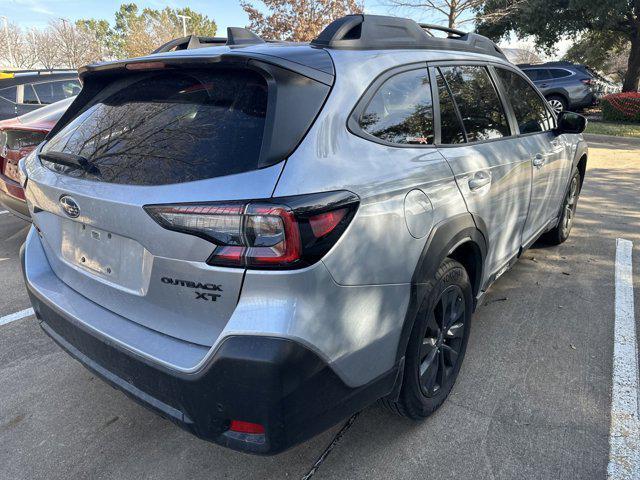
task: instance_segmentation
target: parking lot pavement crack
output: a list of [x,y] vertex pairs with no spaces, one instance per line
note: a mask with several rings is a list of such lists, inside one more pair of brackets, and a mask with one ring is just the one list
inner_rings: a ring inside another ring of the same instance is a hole
[[326,459],[333,449],[337,446],[341,439],[344,435],[352,426],[355,422],[360,413],[361,412],[357,412],[349,418],[345,424],[336,434],[332,440],[322,453],[318,458],[309,471],[303,476],[301,480],[308,480],[312,478]]

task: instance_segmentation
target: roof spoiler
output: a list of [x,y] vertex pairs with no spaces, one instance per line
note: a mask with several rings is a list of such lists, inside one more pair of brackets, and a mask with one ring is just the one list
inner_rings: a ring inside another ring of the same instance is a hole
[[[326,27],[310,44],[320,47],[338,49],[357,49],[361,50],[392,49],[457,50],[490,55],[505,59],[506,57],[500,48],[492,41],[486,37],[473,33],[468,33],[458,30],[431,24],[419,24],[410,19],[389,16],[367,15],[346,15],[336,20]],[[433,35],[432,30],[448,33],[446,38],[437,37]]]
[[192,35],[174,39],[162,45],[152,52],[152,54],[161,53],[178,50],[189,50],[213,46],[239,46],[260,44],[266,42],[254,33],[247,29],[239,27],[227,27],[227,37],[213,37]]

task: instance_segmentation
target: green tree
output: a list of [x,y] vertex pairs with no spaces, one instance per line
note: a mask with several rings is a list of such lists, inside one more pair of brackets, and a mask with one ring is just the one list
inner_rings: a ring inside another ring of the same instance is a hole
[[590,32],[582,37],[572,45],[564,56],[564,60],[587,65],[606,75],[613,77],[617,81],[623,81],[627,66],[627,60],[629,56],[630,45],[628,40],[604,35],[599,32]]
[[189,17],[186,21],[187,34],[193,34],[203,36],[214,36],[217,31],[217,26],[214,20],[187,7],[175,9],[168,7],[161,9],[146,8],[141,10],[135,3],[126,3],[121,5],[115,13],[115,22],[113,29],[106,20],[85,19],[77,21],[77,26],[88,31],[92,31],[112,57],[134,57],[147,54],[159,46],[174,38],[183,36],[183,21],[179,14]]
[[497,40],[514,31],[519,37],[532,36],[538,45],[548,51],[552,51],[559,40],[565,36],[587,35],[596,32],[613,43],[624,40],[629,42],[630,46],[623,86],[623,91],[637,91],[640,81],[640,0],[488,0],[478,11],[478,32]]
[[83,19],[75,22],[77,28],[82,32],[88,35],[90,34],[94,36],[96,40],[101,46],[105,57],[111,57],[116,58],[120,56],[120,47],[121,47],[118,36],[107,20]]

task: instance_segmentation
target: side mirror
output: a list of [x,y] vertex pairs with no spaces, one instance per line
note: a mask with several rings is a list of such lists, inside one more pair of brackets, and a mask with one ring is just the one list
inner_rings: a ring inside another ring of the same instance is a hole
[[587,125],[587,119],[583,116],[573,112],[563,111],[558,115],[557,122],[557,132],[560,134],[566,133],[567,134],[578,134],[583,133]]

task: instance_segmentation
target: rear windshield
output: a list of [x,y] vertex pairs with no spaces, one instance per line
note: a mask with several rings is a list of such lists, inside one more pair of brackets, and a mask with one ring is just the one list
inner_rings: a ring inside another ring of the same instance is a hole
[[49,168],[75,176],[103,182],[138,185],[157,185],[186,182],[243,172],[258,168],[267,106],[267,84],[263,77],[249,70],[188,70],[147,73],[121,79],[108,86],[88,107],[60,131],[45,145],[43,152],[65,152],[79,157],[83,168],[44,162]]

